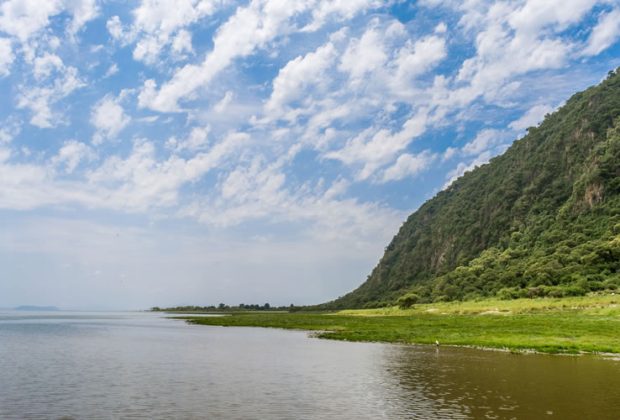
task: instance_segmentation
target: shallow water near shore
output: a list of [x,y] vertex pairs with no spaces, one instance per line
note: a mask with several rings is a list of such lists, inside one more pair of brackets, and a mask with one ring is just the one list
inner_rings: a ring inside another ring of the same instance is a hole
[[620,418],[620,362],[592,356],[573,357],[533,354],[523,355],[463,348],[340,342],[310,338],[306,332],[256,328],[230,328],[190,325],[157,313],[95,313],[65,312],[33,313],[0,311],[0,419],[75,418],[257,418],[336,418],[512,418],[609,419]]

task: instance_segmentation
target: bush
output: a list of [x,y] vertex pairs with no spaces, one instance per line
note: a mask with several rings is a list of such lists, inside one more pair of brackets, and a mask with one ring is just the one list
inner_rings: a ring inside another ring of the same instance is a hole
[[409,293],[402,296],[400,297],[397,302],[398,306],[402,309],[411,308],[412,306],[420,301],[420,299],[418,295],[414,293]]
[[588,292],[584,288],[578,285],[571,285],[565,287],[565,296],[582,296],[586,294]]
[[520,296],[520,292],[519,288],[514,287],[510,288],[504,288],[500,289],[497,293],[497,297],[502,300],[510,300],[517,299],[522,296]]
[[590,281],[589,283],[588,281],[588,286],[591,291],[599,291],[604,289],[605,287],[601,281]]

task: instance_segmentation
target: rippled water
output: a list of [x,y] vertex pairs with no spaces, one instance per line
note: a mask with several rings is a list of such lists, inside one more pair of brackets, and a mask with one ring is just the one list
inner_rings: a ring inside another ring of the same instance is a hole
[[43,418],[210,418],[277,419],[318,418],[341,419],[369,418],[505,418],[620,419],[620,362],[592,357],[568,357],[512,354],[462,349],[337,342],[310,338],[303,332],[263,329],[194,326],[148,313],[43,313],[0,312],[0,419]]

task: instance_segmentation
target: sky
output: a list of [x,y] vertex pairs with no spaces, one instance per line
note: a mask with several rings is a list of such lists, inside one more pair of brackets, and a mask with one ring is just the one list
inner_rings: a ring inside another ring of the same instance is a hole
[[364,281],[407,216],[465,172],[499,154],[574,93],[597,83],[620,64],[620,0],[516,0],[512,1],[454,0],[139,0],[0,0],[0,308],[21,305],[54,305],[70,309],[142,309],[154,306],[266,303],[278,305],[319,303],[343,295]]

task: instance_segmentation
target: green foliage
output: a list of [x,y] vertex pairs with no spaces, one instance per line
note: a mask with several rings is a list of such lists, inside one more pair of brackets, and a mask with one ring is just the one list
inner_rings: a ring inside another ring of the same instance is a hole
[[272,306],[268,303],[262,305],[256,304],[246,304],[242,303],[236,306],[230,306],[221,302],[218,306],[181,306],[164,308],[156,307],[151,308],[150,311],[163,312],[185,312],[200,313],[221,312],[266,311],[296,311],[300,309],[292,304],[289,306],[280,306],[276,307]]
[[497,348],[528,349],[554,353],[563,352],[609,352],[620,353],[620,325],[618,318],[620,311],[617,304],[620,298],[613,296],[597,296],[593,297],[507,301],[484,301],[467,303],[415,304],[416,308],[403,310],[395,308],[349,311],[342,313],[330,313],[238,312],[226,317],[185,317],[190,323],[207,325],[271,327],[278,328],[312,330],[318,337],[351,341],[372,341],[425,344],[434,344],[437,339],[442,345],[468,345]]
[[419,302],[420,300],[419,296],[415,293],[407,293],[399,298],[397,302],[398,306],[402,309],[410,308],[415,304]]
[[354,291],[332,302],[318,306],[323,309],[375,307],[380,304],[397,302],[398,298],[408,293],[417,294],[419,302],[435,302],[474,299],[496,296],[506,299],[549,296],[576,296],[599,290],[617,290],[620,270],[620,72],[616,71],[599,85],[575,95],[558,111],[546,117],[539,127],[530,128],[527,135],[516,142],[502,155],[464,175],[409,217],[387,247],[384,255],[365,283]]

